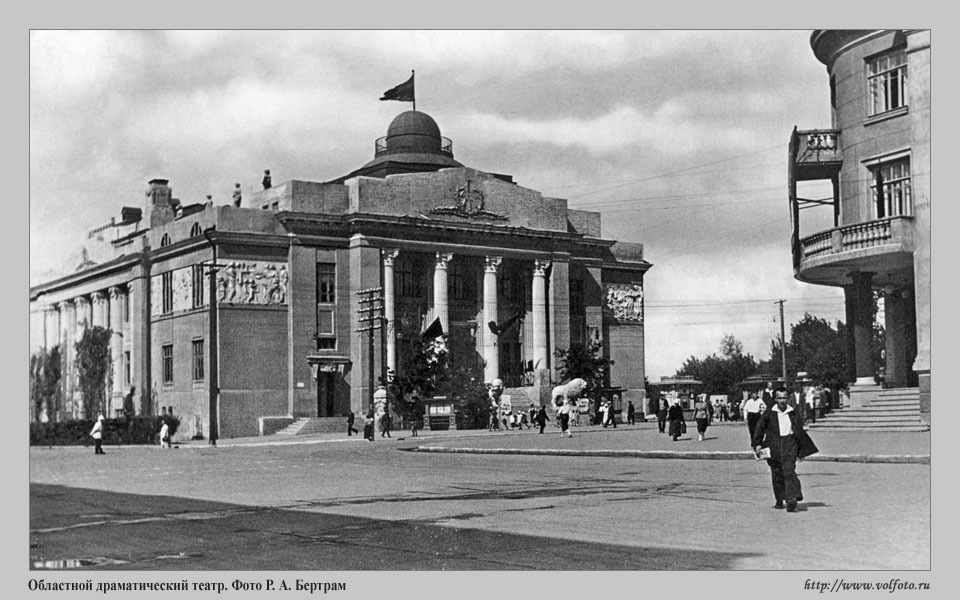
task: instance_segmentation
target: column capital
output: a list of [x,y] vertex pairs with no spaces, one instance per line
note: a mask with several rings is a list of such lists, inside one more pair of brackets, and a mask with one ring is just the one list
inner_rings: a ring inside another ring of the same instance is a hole
[[73,303],[75,308],[79,309],[90,305],[90,300],[85,296],[80,296],[73,299]]
[[490,273],[496,273],[502,261],[502,257],[498,256],[485,256],[485,272]]
[[64,312],[71,308],[75,308],[73,301],[65,301],[67,300],[56,303],[56,307],[60,312]]
[[533,275],[536,277],[545,277],[547,271],[551,265],[551,260],[536,259],[534,262],[534,268]]
[[98,290],[91,293],[92,304],[100,304],[107,300],[107,292],[102,290]]
[[396,248],[384,248],[380,251],[382,252],[384,266],[393,267],[400,250]]
[[108,292],[111,299],[116,301],[123,297],[126,293],[126,290],[125,290],[119,286],[113,286],[109,288]]
[[436,268],[439,269],[444,270],[447,268],[448,264],[453,258],[453,253],[436,252]]
[[50,313],[59,312],[61,303],[55,303],[49,304],[44,306],[43,309],[44,313]]

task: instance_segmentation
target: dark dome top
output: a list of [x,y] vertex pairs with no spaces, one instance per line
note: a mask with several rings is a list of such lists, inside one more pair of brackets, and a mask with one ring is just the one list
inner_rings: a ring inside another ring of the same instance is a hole
[[442,153],[443,141],[438,125],[430,116],[422,112],[408,111],[396,116],[388,128],[387,136],[385,138],[385,153],[415,153],[438,154]]
[[400,114],[393,119],[388,128],[387,137],[410,134],[427,136],[439,139],[441,135],[440,130],[434,119],[425,113],[411,110]]

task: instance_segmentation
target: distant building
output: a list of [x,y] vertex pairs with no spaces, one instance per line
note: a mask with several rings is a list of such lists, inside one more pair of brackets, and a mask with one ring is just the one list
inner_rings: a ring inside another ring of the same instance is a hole
[[[437,319],[449,337],[450,352],[468,356],[483,368],[484,380],[503,379],[515,403],[541,401],[558,378],[554,351],[598,337],[613,365],[608,386],[622,388],[623,400],[644,405],[644,275],[650,267],[639,244],[603,239],[599,213],[569,209],[566,202],[517,185],[510,176],[468,168],[454,159],[451,143],[427,113],[410,111],[398,115],[375,145],[374,159],[356,171],[325,183],[291,180],[246,195],[244,206],[181,205],[164,178],[149,181],[144,228],[132,223],[112,228],[93,259],[71,274],[31,287],[32,349],[59,344],[66,349],[61,411],[50,418],[82,417],[71,349],[87,325],[100,325],[114,330],[111,395],[104,410],[114,415],[130,385],[136,386],[138,413],[159,414],[163,408],[181,417],[183,436],[209,435],[212,422],[220,438],[256,435],[294,417],[338,417],[350,410],[358,414],[370,407],[374,389],[389,368],[403,373],[414,342]],[[387,331],[365,332],[363,292],[380,288]],[[216,269],[212,295],[209,274],[215,259]]]
[[[886,340],[883,380],[886,387],[918,388],[921,416],[929,422],[931,361],[930,182],[930,30],[816,30],[810,38],[814,54],[827,68],[832,116],[830,127],[792,132],[790,143],[789,180],[793,227],[792,248],[795,277],[800,281],[843,288],[850,333],[851,401],[855,406],[876,397],[877,389],[870,354],[873,293],[882,291]],[[800,232],[800,209],[826,203],[833,211],[833,227],[824,231]],[[798,181],[831,180],[833,193],[827,201],[798,198]]]

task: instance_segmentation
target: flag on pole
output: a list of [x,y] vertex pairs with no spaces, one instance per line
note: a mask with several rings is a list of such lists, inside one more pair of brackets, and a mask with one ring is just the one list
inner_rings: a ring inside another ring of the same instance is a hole
[[386,91],[380,99],[382,101],[392,100],[396,101],[415,102],[414,79],[414,73],[412,72],[411,76],[407,81],[396,86]]

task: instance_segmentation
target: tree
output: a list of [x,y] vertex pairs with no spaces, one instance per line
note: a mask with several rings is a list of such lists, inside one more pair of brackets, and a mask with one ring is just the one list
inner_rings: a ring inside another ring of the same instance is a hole
[[759,365],[752,355],[742,353],[743,344],[732,335],[727,334],[723,337],[720,347],[721,356],[714,354],[701,359],[691,356],[675,374],[679,377],[684,376],[693,378],[703,383],[703,391],[708,394],[724,394],[730,396],[737,394],[737,385],[748,377],[757,373],[759,369]]
[[60,407],[60,396],[59,387],[61,376],[61,358],[59,345],[55,345],[49,350],[43,349],[31,356],[30,367],[30,389],[31,405],[35,421],[40,421],[46,405],[49,418],[55,421]]
[[388,374],[388,389],[396,401],[396,409],[407,419],[419,418],[417,402],[412,401],[414,396],[421,397],[445,396],[453,403],[455,412],[459,415],[464,425],[481,428],[487,424],[490,410],[487,394],[487,387],[484,383],[482,370],[469,353],[459,353],[451,357],[447,350],[448,336],[444,335],[430,340],[419,340],[413,343],[413,351],[401,375],[391,370]]
[[[838,320],[834,328],[827,320],[806,313],[801,321],[790,326],[790,338],[786,345],[786,363],[788,376],[794,376],[799,372],[806,372],[809,379],[818,384],[833,388],[844,387],[849,381],[846,345],[847,330],[844,324]],[[771,345],[771,359],[764,364],[773,372],[780,372],[781,359],[781,346],[779,340],[772,340]]]
[[82,338],[75,344],[77,355],[75,361],[79,378],[79,384],[83,397],[83,406],[85,418],[93,418],[100,413],[105,405],[105,395],[107,387],[107,377],[110,373],[111,360],[110,341],[112,330],[97,326],[85,328]]
[[743,351],[743,343],[730,334],[725,334],[721,342],[720,351],[721,355],[727,358],[730,358],[742,355]]
[[600,339],[596,338],[586,343],[575,343],[567,350],[559,349],[555,351],[555,355],[558,360],[558,372],[562,381],[568,381],[575,378],[581,378],[588,384],[584,394],[595,402],[599,402],[601,390],[609,384],[610,367],[615,363],[603,356],[603,348]]

